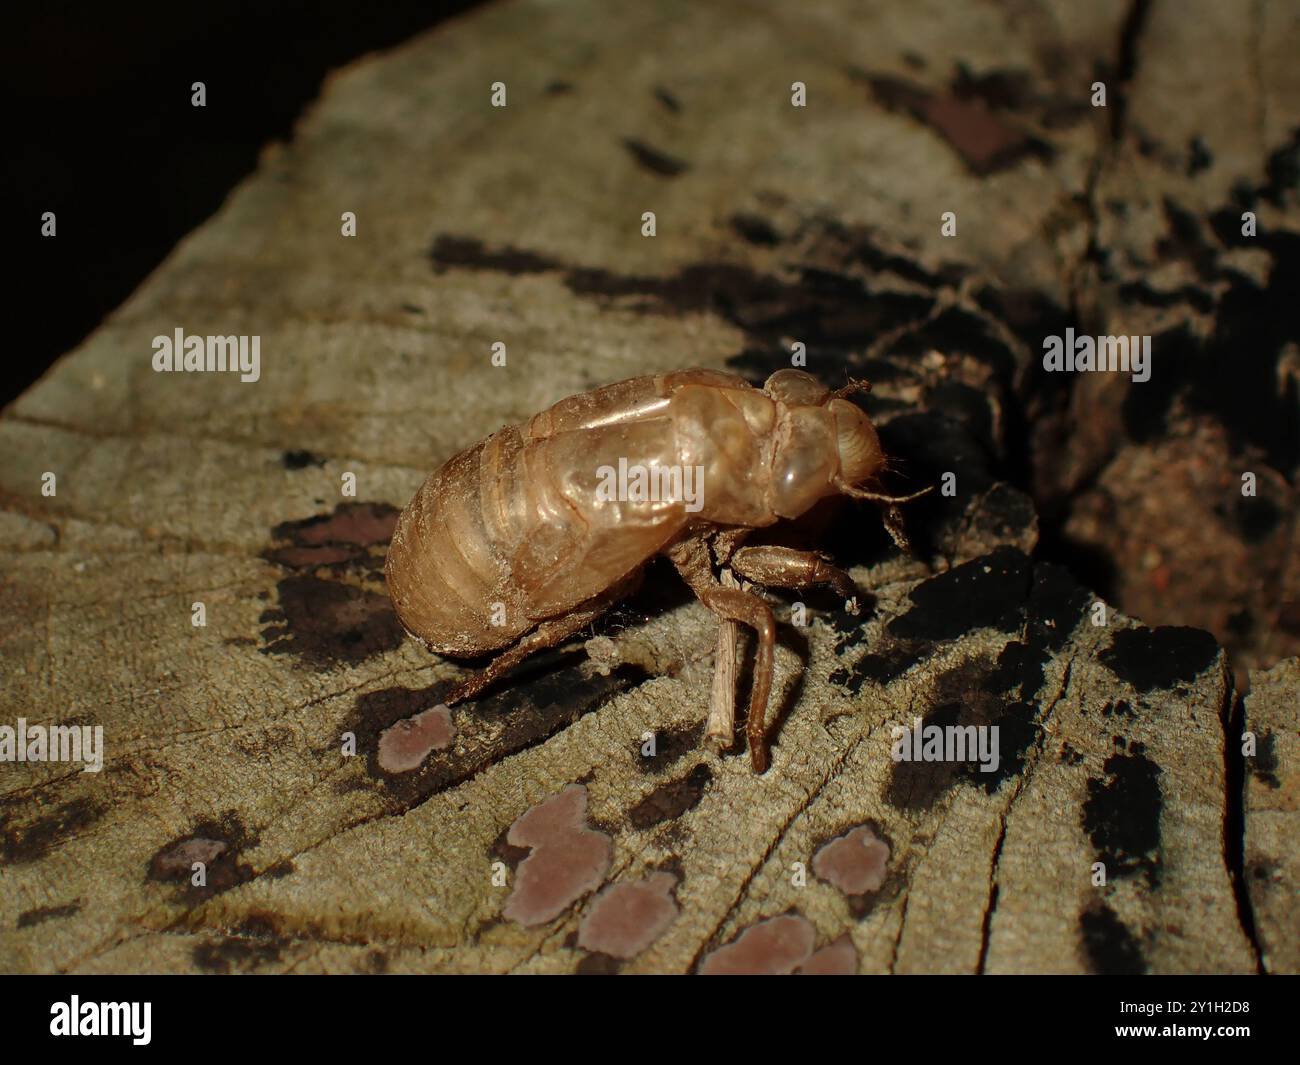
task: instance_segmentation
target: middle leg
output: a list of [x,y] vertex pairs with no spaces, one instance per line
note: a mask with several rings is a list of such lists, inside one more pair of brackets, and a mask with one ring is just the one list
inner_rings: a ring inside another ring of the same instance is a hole
[[747,736],[754,773],[763,773],[767,767],[765,716],[773,681],[775,650],[775,621],[770,607],[761,599],[738,588],[723,587],[714,577],[707,545],[701,538],[679,542],[665,553],[703,604],[721,619],[734,621],[751,627],[758,637],[747,727]]

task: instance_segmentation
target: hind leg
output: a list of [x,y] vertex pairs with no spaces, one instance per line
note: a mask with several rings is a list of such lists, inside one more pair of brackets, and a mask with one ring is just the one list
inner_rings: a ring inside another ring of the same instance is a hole
[[458,684],[443,700],[444,705],[450,706],[475,696],[499,679],[530,655],[563,642],[583,629],[607,610],[614,600],[610,598],[590,607],[544,621],[496,658],[484,669]]

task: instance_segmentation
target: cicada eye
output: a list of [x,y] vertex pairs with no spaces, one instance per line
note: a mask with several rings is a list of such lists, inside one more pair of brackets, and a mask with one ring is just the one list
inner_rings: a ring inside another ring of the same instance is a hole
[[788,436],[778,446],[773,459],[774,508],[781,517],[797,517],[831,491],[831,480],[837,463],[834,437],[825,417],[818,411],[798,412],[804,416],[791,418]]
[[828,389],[813,376],[801,370],[787,368],[777,371],[769,376],[764,386],[764,392],[789,406],[804,405],[821,405],[830,393]]

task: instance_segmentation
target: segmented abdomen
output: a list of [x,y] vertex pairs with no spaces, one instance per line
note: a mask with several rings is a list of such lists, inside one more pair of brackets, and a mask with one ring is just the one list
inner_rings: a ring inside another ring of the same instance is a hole
[[385,563],[390,595],[404,628],[439,653],[467,656],[511,646],[543,618],[557,616],[614,588],[679,532],[690,516],[680,502],[598,501],[598,469],[619,464],[672,465],[681,460],[681,441],[671,408],[673,397],[689,386],[751,391],[742,378],[716,371],[690,370],[635,378],[565,399],[521,425],[507,427],[451,460],[427,479],[400,516]]
[[[439,653],[466,656],[509,646],[532,625],[513,606],[505,560],[486,523],[482,494],[484,452],[519,443],[518,429],[510,427],[456,456],[427,479],[400,516],[388,552],[386,570],[391,599],[404,628]],[[503,604],[494,615],[506,624],[493,625],[495,604]],[[497,486],[492,495],[498,495],[506,486]]]

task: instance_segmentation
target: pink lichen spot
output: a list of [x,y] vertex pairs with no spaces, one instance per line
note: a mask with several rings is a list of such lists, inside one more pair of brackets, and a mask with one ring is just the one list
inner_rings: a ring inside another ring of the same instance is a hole
[[383,731],[379,737],[377,761],[380,768],[388,773],[402,773],[418,768],[432,751],[446,748],[454,738],[456,730],[447,707],[441,704],[398,722]]
[[856,951],[848,935],[843,935],[832,943],[816,951],[797,971],[802,975],[856,975],[859,960]]
[[609,836],[586,827],[586,788],[576,784],[522,814],[510,827],[506,840],[511,846],[531,848],[531,852],[518,867],[513,890],[503,909],[504,917],[527,926],[543,924],[555,918],[574,902],[600,885],[610,867],[612,844]]
[[813,857],[812,868],[818,877],[832,884],[846,895],[859,895],[879,889],[884,882],[890,854],[888,845],[878,839],[868,826],[860,826],[821,847]]
[[614,884],[604,890],[595,900],[580,926],[578,942],[583,949],[625,959],[635,956],[656,940],[678,915],[678,909],[670,894],[677,880],[671,873],[656,872],[648,878],[634,882]]
[[765,920],[749,928],[731,943],[713,952],[706,957],[699,970],[702,975],[787,975],[812,955],[815,939],[815,929],[811,923],[799,915],[788,914]]

